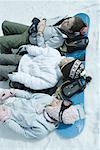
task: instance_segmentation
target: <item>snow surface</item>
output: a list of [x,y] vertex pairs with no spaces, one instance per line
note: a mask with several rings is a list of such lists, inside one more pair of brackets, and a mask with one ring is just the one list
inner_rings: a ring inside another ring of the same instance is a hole
[[[55,150],[99,150],[100,148],[100,137],[99,133],[100,125],[100,87],[100,80],[99,82],[100,76],[100,46],[99,37],[100,15],[100,8],[99,1],[97,0],[70,0],[60,1],[62,0],[55,1],[51,0],[51,1],[17,1],[11,1],[3,0],[5,1],[0,1],[0,26],[4,20],[8,20],[22,23],[30,25],[31,21],[34,16],[50,18],[64,15],[68,14],[70,16],[77,14],[75,13],[83,12],[87,13],[90,16],[91,22],[89,33],[89,37],[90,41],[88,47],[87,46],[86,65],[86,69],[88,74],[92,76],[92,81],[85,91],[85,101],[86,119],[86,123],[83,131],[80,135],[75,138],[69,139],[64,139],[60,137],[54,132],[52,133],[47,137],[39,141],[27,140],[24,139],[14,133],[0,124],[0,150]],[[7,82],[0,82],[0,87],[5,88],[9,87],[8,86]],[[2,35],[2,32],[0,28],[0,35]]]

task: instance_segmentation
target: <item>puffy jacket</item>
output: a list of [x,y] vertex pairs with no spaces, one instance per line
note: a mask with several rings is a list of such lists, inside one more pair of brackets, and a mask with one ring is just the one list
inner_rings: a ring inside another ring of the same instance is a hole
[[62,57],[59,52],[55,49],[49,47],[43,48],[31,45],[27,45],[23,47],[27,50],[28,54],[24,55],[21,59],[18,68],[18,72],[16,72],[12,74],[9,75],[9,78],[13,81],[15,81],[24,84],[25,86],[35,90],[40,90],[49,88],[54,87],[62,75],[59,65],[60,61],[61,61]]
[[67,36],[61,32],[57,26],[58,24],[59,26],[59,21],[61,24],[61,20],[62,20],[67,17],[57,17],[50,20],[47,20],[45,29],[43,33],[39,34],[32,33],[29,37],[29,40],[31,44],[36,45],[42,47],[50,46],[50,47],[54,48],[58,48],[63,45],[65,38],[67,38]]
[[[22,90],[15,89],[15,96],[7,98],[3,105],[3,107],[8,107],[11,112],[10,118],[5,121],[4,124],[8,127],[10,128],[18,134],[22,135],[27,138],[31,138],[34,139],[34,138],[38,139],[42,138],[48,134],[56,128],[55,124],[46,121],[46,120],[43,114],[43,110],[47,104],[48,105],[53,99],[53,97],[46,94],[37,93],[33,94]],[[0,89],[0,92],[4,90],[5,89]]]

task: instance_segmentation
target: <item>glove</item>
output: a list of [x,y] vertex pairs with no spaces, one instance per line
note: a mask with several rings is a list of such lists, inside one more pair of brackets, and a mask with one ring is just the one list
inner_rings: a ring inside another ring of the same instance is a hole
[[23,79],[23,73],[22,72],[18,73],[20,72],[13,72],[12,74],[8,74],[9,79],[14,82],[19,82],[20,84]]
[[8,74],[9,79],[12,81],[16,81],[17,80],[17,76],[18,72],[13,72],[12,74]]
[[14,96],[15,92],[15,90],[13,89],[5,89],[4,91],[0,92],[0,99],[1,101],[5,100],[10,97],[13,96]]
[[14,76],[13,78],[14,73],[10,73],[12,74],[8,74],[9,79],[12,81],[13,81]]
[[0,109],[0,121],[3,122],[10,118],[11,114],[10,108],[9,110],[7,107],[5,107],[1,106]]
[[38,32],[43,32],[45,28],[46,24],[46,20],[44,19],[42,19],[39,23],[37,27]]

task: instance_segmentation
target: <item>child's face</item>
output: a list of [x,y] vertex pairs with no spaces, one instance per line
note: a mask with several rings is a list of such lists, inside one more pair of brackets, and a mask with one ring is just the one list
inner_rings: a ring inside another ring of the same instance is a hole
[[51,107],[55,107],[61,105],[62,101],[63,100],[59,100],[56,98],[54,98],[52,102],[50,104]]
[[65,19],[61,24],[61,30],[62,28],[65,32],[66,31],[70,30],[72,26],[73,26],[75,21],[75,17],[70,17],[72,18]]

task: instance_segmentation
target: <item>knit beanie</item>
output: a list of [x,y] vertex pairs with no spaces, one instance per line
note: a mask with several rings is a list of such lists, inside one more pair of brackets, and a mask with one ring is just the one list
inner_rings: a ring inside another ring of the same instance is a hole
[[70,62],[66,64],[66,63],[61,67],[61,71],[63,75],[65,78],[69,78],[73,79],[80,78],[78,77],[82,75],[81,74],[85,68],[83,64],[80,60],[76,59],[74,60],[73,60]]

